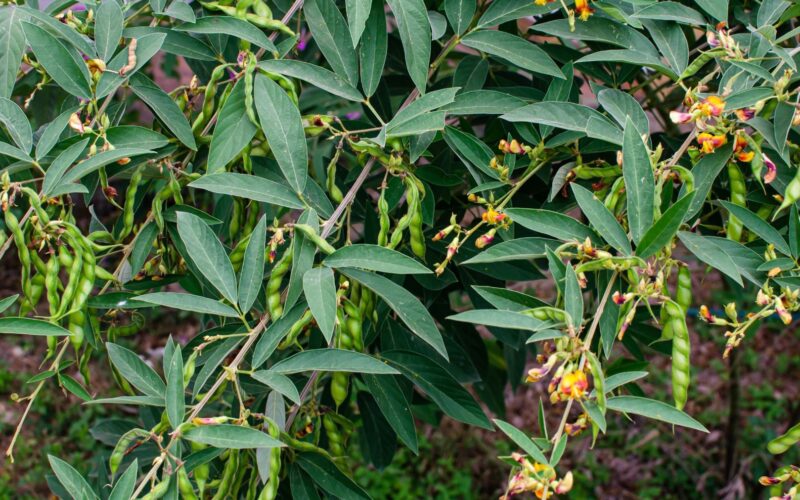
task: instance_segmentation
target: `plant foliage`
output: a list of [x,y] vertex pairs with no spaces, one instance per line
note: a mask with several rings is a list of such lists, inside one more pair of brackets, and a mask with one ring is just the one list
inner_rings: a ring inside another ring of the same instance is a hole
[[[443,416],[505,434],[521,452],[505,458],[512,466],[506,497],[531,491],[541,498],[570,491],[573,473],[559,469],[560,457],[585,429],[594,441],[623,420],[606,418],[615,413],[667,422],[678,432],[706,432],[702,422],[682,410],[693,394],[689,312],[724,329],[726,357],[759,321],[791,322],[800,305],[800,194],[796,3],[778,0],[554,2],[550,0],[266,0],[30,2],[0,6],[0,159],[3,223],[0,255],[18,256],[20,295],[1,300],[0,334],[43,336],[48,348],[43,371],[25,388],[29,407],[41,391],[59,387],[90,404],[119,405],[136,412],[136,423],[116,430],[113,450],[97,451],[103,462],[91,472],[52,456],[53,492],[65,498],[270,498],[368,497],[351,477],[355,452],[380,468],[389,464],[399,444],[418,453],[417,420],[436,422]],[[200,331],[183,345],[168,338],[160,367],[142,361],[131,335],[152,335],[152,322],[177,310],[199,319]],[[550,402],[539,402],[539,429],[518,429],[505,421],[501,393],[524,382],[547,384]],[[745,311],[697,304],[691,286],[710,269],[751,301]],[[657,357],[670,358],[672,402],[648,398],[637,385]],[[91,358],[108,362],[117,389],[106,394],[92,388]],[[783,469],[761,481],[795,493],[798,469]],[[800,439],[797,425],[766,447],[782,454]],[[547,427],[545,414],[559,414],[559,427]],[[523,291],[533,281],[552,294]]]

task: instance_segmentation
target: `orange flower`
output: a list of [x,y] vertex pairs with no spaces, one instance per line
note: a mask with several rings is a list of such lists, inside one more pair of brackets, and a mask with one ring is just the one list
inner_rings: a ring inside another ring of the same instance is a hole
[[576,0],[575,5],[575,12],[579,14],[580,19],[584,21],[588,20],[588,19],[594,11],[589,5],[589,0]]
[[698,106],[704,116],[712,116],[717,117],[724,111],[725,105],[725,101],[718,96],[712,95],[703,100]]
[[705,132],[698,135],[697,141],[701,146],[701,150],[705,153],[712,153],[716,149],[727,143],[727,137],[723,134],[717,135],[713,135],[709,133]]
[[752,151],[744,152],[746,151],[739,151],[736,156],[738,161],[744,162],[746,163],[751,162],[755,155],[756,154]]
[[534,3],[539,6],[543,6],[549,3],[552,3],[556,1],[554,0],[535,0],[535,2]]

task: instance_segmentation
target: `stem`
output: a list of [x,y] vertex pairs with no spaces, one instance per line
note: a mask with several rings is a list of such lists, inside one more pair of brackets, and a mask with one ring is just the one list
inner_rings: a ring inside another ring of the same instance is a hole
[[[34,390],[29,397],[28,403],[22,415],[13,435],[10,443],[5,453],[9,459],[10,463],[14,464],[13,454],[13,450],[16,441],[20,433],[24,423],[38,395],[47,379],[46,379],[39,382]],[[57,370],[61,359],[65,353],[70,344],[68,337],[63,342],[62,346],[56,357],[50,366],[49,370]]]

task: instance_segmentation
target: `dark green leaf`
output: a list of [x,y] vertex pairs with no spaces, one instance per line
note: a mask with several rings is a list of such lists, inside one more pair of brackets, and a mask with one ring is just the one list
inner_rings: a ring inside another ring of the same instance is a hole
[[186,212],[179,212],[177,216],[177,226],[180,237],[187,249],[189,256],[206,279],[232,304],[236,304],[238,297],[236,278],[232,265],[223,246],[210,226],[197,216]]
[[574,195],[583,213],[589,221],[598,231],[609,244],[622,253],[628,255],[631,253],[631,247],[627,235],[615,217],[605,206],[602,202],[595,197],[593,193],[578,184],[573,183],[571,186]]
[[358,63],[354,47],[347,23],[333,0],[306,0],[303,10],[307,21],[318,47],[333,70],[353,86],[358,83]]
[[396,369],[376,358],[359,352],[340,349],[329,348],[325,349],[310,349],[300,352],[280,361],[271,367],[269,371],[282,374],[290,374],[314,371],[345,372],[352,373],[365,373],[390,375],[399,373]]
[[627,215],[633,240],[638,244],[644,235],[653,223],[655,182],[649,153],[643,141],[640,133],[630,118],[628,118],[624,130],[623,155],[623,170],[627,199]]
[[432,36],[425,3],[421,0],[387,0],[389,5],[396,19],[400,36],[404,51],[406,67],[408,73],[420,93],[424,93],[427,86],[428,67],[430,62]]
[[109,342],[106,346],[109,357],[123,378],[129,382],[130,384],[149,396],[157,398],[164,398],[166,391],[166,385],[153,369],[149,366],[135,353],[123,347]]
[[687,212],[695,195],[695,192],[690,192],[674,203],[642,237],[636,249],[636,255],[644,259],[653,255],[660,250],[671,243],[674,237],[684,220]]
[[270,448],[283,447],[284,444],[262,431],[253,428],[237,425],[222,424],[218,425],[205,425],[193,428],[187,431],[183,436],[187,440],[219,448],[236,449]]
[[709,432],[704,426],[685,413],[668,404],[658,401],[641,397],[631,396],[618,396],[607,399],[607,407],[612,410],[639,415],[677,425],[704,432]]
[[358,244],[341,247],[332,254],[326,257],[323,263],[327,266],[334,268],[344,268],[348,267],[357,268],[373,271],[394,274],[428,274],[432,271],[414,259],[394,250],[376,245],[368,244]]

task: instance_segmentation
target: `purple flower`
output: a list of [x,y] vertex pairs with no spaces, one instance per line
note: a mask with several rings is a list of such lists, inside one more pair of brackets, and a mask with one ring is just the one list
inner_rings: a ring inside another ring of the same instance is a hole
[[361,112],[357,111],[354,111],[346,113],[345,117],[349,120],[355,120],[359,119],[362,115]]

